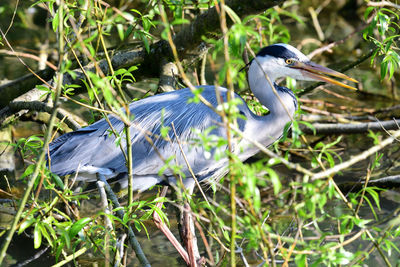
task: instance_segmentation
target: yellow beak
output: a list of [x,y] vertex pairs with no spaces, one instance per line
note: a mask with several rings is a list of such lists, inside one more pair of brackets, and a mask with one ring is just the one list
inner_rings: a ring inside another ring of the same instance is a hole
[[342,87],[347,88],[354,90],[357,90],[357,88],[350,86],[339,81],[333,79],[329,76],[335,77],[347,80],[353,82],[358,83],[358,81],[344,74],[317,64],[311,61],[307,62],[297,62],[293,63],[290,67],[292,68],[299,69],[303,75],[311,78],[317,80],[337,85]]

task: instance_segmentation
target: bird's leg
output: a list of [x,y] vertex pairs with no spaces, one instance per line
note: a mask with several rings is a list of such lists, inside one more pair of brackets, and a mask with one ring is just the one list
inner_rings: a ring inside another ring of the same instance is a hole
[[[187,264],[192,266],[187,252],[186,251],[172,233],[167,226],[161,219],[157,212],[155,210],[153,213],[153,219],[157,228],[161,230],[161,231],[167,238],[177,250]],[[165,197],[168,189],[168,186],[163,186],[161,194],[160,192],[160,197]],[[163,202],[160,202],[155,205],[161,210]]]

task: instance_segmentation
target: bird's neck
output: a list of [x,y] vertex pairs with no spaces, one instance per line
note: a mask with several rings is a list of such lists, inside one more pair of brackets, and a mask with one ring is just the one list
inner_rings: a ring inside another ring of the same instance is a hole
[[297,102],[292,92],[286,88],[278,87],[272,88],[270,84],[274,85],[275,77],[269,73],[266,73],[271,82],[266,79],[265,74],[258,65],[254,63],[250,65],[249,76],[249,85],[253,93],[260,103],[267,107],[270,113],[266,116],[258,117],[260,127],[269,127],[267,129],[269,137],[264,140],[259,140],[266,145],[269,145],[270,141],[274,141],[281,136],[286,124],[291,121],[297,108]]

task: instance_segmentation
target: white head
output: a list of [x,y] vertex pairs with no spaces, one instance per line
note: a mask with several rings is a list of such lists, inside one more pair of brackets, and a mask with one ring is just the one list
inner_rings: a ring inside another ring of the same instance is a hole
[[[332,83],[343,87],[356,89],[352,87],[332,79],[329,76],[337,77],[355,82],[358,82],[344,74],[335,71],[317,64],[311,61],[302,53],[291,45],[280,43],[272,45],[263,48],[258,52],[255,59],[251,63],[249,71],[249,79],[251,79],[252,74],[265,76],[266,73],[272,81],[274,81],[279,78],[288,76],[298,80],[304,80],[308,81],[317,80]],[[260,68],[261,65],[262,71]]]

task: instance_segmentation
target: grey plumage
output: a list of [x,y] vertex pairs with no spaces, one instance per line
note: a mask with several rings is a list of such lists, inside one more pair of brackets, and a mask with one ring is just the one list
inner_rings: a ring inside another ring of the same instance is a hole
[[[194,131],[204,132],[207,128],[214,126],[210,134],[226,137],[226,131],[220,124],[222,119],[214,111],[202,103],[187,103],[194,96],[188,87],[182,90],[160,94],[134,102],[130,104],[130,111],[134,118],[130,129],[132,138],[133,162],[133,171],[135,179],[142,178],[149,180],[150,184],[135,186],[136,190],[144,190],[165,178],[173,178],[171,171],[166,169],[163,177],[158,177],[158,170],[165,164],[155,151],[155,147],[165,160],[175,155],[174,163],[181,166],[186,166],[182,153],[177,144],[177,138],[181,142],[183,149],[199,181],[218,173],[215,171],[221,167],[213,161],[212,157],[215,152],[215,147],[211,152],[211,156],[199,145],[194,142],[199,138]],[[77,172],[87,172],[92,173],[101,172],[109,177],[127,172],[124,157],[116,143],[114,134],[110,134],[108,123],[103,119],[87,127],[64,135],[50,143],[51,171],[61,176]],[[218,105],[214,86],[200,86],[203,90],[202,95],[214,106]],[[124,123],[113,116],[109,116],[114,129],[122,135]],[[252,114],[240,96],[236,95],[242,102],[238,107],[245,117],[251,116]],[[161,137],[161,127],[169,127],[169,140]],[[154,148],[144,137],[143,132],[152,133],[150,137],[154,143]],[[219,88],[220,95],[226,101],[227,88]],[[246,120],[238,119],[239,128],[243,131]],[[191,177],[187,167],[183,172],[186,176]],[[126,143],[124,137],[120,139],[125,150]],[[172,126],[174,126],[177,136],[175,136]],[[85,179],[85,175],[81,174],[81,179]],[[226,146],[218,149],[226,150]]]
[[[165,163],[163,159],[179,166],[186,179],[184,181],[185,186],[193,189],[194,183],[183,155],[187,157],[188,163],[199,181],[207,179],[218,179],[227,173],[227,159],[215,160],[214,155],[219,152],[223,153],[227,149],[227,145],[207,151],[195,140],[207,129],[213,127],[210,134],[222,138],[226,138],[226,130],[221,124],[221,117],[203,103],[188,102],[193,96],[192,92],[187,88],[150,97],[134,102],[130,106],[130,112],[134,117],[130,131],[132,143],[134,190],[144,190],[158,183],[175,181],[174,175],[168,167],[160,176],[160,170]],[[256,98],[271,111],[267,116],[257,116],[251,112],[242,98],[235,94],[240,101],[238,108],[244,119],[238,119],[239,128],[248,139],[241,139],[234,144],[233,151],[241,160],[245,160],[259,151],[249,139],[268,146],[281,136],[286,124],[290,123],[297,108],[297,100],[292,91],[287,88],[272,84],[278,78],[288,76],[301,80],[321,80],[349,88],[353,87],[334,80],[330,76],[356,81],[345,75],[313,63],[298,50],[288,44],[276,44],[262,49],[250,64],[248,74],[249,85]],[[78,179],[92,181],[96,179],[92,174],[101,173],[109,178],[117,175],[126,174],[127,170],[122,152],[116,144],[116,137],[110,133],[108,123],[103,119],[85,128],[62,136],[50,144],[50,167],[53,172],[59,175],[78,173]],[[227,89],[213,86],[200,86],[204,89],[200,94],[216,108],[218,104],[217,97],[221,96],[226,101]],[[111,115],[110,120],[115,130],[121,135],[125,124]],[[170,127],[169,140],[160,137],[161,127]],[[150,133],[154,147],[145,139],[144,132]],[[126,152],[125,138],[121,137],[122,146]],[[177,139],[182,145],[182,152],[179,146]],[[176,137],[172,128],[175,127]],[[270,82],[265,79],[268,75]]]

